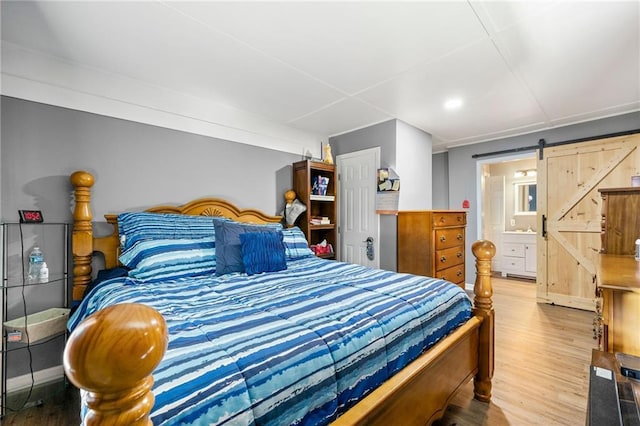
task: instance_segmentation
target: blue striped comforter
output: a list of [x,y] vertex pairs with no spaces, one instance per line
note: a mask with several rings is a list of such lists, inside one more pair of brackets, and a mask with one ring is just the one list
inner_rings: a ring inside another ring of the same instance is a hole
[[470,317],[470,300],[459,287],[441,280],[366,268],[362,266],[313,258],[288,261],[288,270],[251,276],[236,273],[223,276],[181,280],[165,283],[133,284],[122,278],[107,281],[93,290],[70,319],[68,324],[71,331],[88,315],[110,305],[128,302],[142,303],[154,307],[165,317],[169,330],[169,344],[166,356],[154,372],[156,402],[151,414],[154,425],[250,425],[327,424]]

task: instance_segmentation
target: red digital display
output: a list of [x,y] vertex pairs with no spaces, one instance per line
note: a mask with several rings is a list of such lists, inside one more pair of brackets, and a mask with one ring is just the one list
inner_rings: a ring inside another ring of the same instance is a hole
[[38,223],[43,222],[43,217],[41,211],[37,210],[19,210],[20,217],[20,221],[24,223]]

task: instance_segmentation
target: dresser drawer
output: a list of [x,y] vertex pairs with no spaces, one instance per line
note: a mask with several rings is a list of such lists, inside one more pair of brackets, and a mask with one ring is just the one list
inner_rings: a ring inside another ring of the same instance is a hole
[[525,257],[525,245],[520,243],[503,243],[503,249],[504,251],[503,256],[520,257]]
[[461,227],[459,228],[443,229],[439,229],[435,231],[435,246],[436,250],[440,250],[452,247],[459,245],[464,245],[465,237],[465,229]]
[[465,268],[464,264],[460,264],[443,270],[437,271],[434,278],[443,279],[449,281],[456,284],[464,282],[465,278]]
[[435,267],[436,271],[438,271],[457,265],[464,263],[464,246],[460,245],[459,246],[441,250],[436,251],[435,262]]
[[462,212],[434,212],[433,217],[433,226],[438,227],[461,226],[466,225],[466,214]]

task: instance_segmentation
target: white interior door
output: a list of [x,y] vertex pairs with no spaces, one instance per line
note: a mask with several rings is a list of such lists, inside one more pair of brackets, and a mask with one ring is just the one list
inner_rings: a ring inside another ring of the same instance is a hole
[[487,195],[487,202],[485,205],[485,228],[486,234],[484,238],[488,239],[494,243],[498,251],[497,255],[493,257],[492,266],[492,271],[502,271],[501,262],[502,233],[505,227],[505,208],[504,204],[505,194],[505,176],[488,176],[485,182],[485,191]]
[[[340,247],[339,254],[340,260],[375,268],[379,268],[379,217],[375,212],[376,174],[380,161],[380,147],[336,156],[336,160],[339,176],[339,235]],[[373,259],[367,255],[367,238],[372,238]]]

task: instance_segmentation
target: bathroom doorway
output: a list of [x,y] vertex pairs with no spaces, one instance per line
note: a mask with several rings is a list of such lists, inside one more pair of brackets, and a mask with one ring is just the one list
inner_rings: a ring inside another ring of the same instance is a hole
[[479,184],[478,201],[481,213],[478,217],[478,228],[481,233],[481,238],[491,240],[496,246],[496,252],[491,269],[505,277],[510,276],[534,280],[536,276],[536,247],[537,217],[536,213],[537,201],[537,160],[534,152],[511,156],[488,159],[478,161]]

